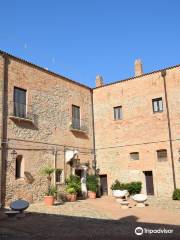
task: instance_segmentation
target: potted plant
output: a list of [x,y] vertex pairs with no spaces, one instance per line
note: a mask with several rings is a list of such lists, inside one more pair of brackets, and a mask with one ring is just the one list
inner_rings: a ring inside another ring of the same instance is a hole
[[72,187],[67,187],[66,189],[67,195],[66,196],[68,201],[72,202],[76,201],[77,197],[77,193],[75,189]]
[[96,175],[89,175],[87,176],[86,185],[87,183],[88,196],[90,199],[94,199],[96,198],[96,194],[98,187],[98,180]]
[[68,179],[66,179],[66,184],[67,200],[70,201],[76,201],[77,195],[80,191],[81,190],[81,186],[80,177],[76,175],[70,175]]
[[127,195],[128,197],[128,189],[127,191],[128,184],[122,183],[121,184],[119,180],[114,180],[116,181],[112,184],[111,188],[112,192],[112,194],[114,197],[122,199],[126,197]]
[[54,205],[55,195],[57,193],[57,189],[56,186],[51,185],[48,189],[48,190],[45,195],[44,198],[44,203],[49,206],[50,206]]
[[54,203],[55,193],[57,192],[56,187],[51,185],[52,174],[54,173],[55,169],[49,166],[45,166],[45,167],[41,169],[41,173],[42,175],[47,177],[47,190],[44,197],[44,203],[47,205],[53,205]]

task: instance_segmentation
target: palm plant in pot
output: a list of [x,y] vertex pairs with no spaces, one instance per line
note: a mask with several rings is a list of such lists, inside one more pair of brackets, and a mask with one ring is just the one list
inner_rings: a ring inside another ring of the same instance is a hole
[[77,197],[77,194],[76,190],[72,187],[68,187],[66,188],[67,196],[66,194],[67,199],[69,202],[73,202],[76,201]]
[[42,175],[47,177],[47,190],[44,197],[44,202],[45,204],[50,206],[54,204],[55,195],[57,192],[56,186],[51,185],[52,175],[54,173],[55,169],[49,166],[45,166],[45,167],[41,169],[41,173]]
[[87,176],[86,185],[87,183],[88,196],[89,198],[94,199],[96,198],[96,193],[98,189],[98,179],[96,175],[89,175]]
[[73,202],[71,201],[76,201],[77,195],[77,193],[79,193],[81,189],[81,186],[80,177],[76,175],[70,175],[68,179],[66,181],[66,188],[67,196],[67,200]]

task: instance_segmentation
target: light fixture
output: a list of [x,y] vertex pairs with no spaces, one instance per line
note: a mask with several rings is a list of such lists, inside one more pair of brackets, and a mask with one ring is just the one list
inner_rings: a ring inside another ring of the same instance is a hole
[[11,155],[13,159],[15,159],[17,155],[17,153],[15,149],[14,148],[11,152]]

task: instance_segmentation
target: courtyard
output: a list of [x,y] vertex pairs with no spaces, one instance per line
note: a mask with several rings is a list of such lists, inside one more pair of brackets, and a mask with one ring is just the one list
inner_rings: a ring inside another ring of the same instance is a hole
[[[31,204],[27,210],[25,216],[12,219],[4,216],[3,212],[0,213],[0,239],[3,240],[18,240],[25,239],[29,240],[50,239],[130,239],[138,238],[145,239],[180,239],[180,202],[164,199],[153,198],[149,199],[145,208],[137,208],[134,202],[130,201],[130,209],[121,209],[119,203],[117,203],[113,197],[102,197],[95,200],[79,200],[75,202],[66,202],[63,204],[47,207],[43,202]],[[134,231],[136,227],[141,227],[145,230],[146,229],[154,230],[163,229],[169,230],[173,233],[143,233],[142,236],[137,236]]]

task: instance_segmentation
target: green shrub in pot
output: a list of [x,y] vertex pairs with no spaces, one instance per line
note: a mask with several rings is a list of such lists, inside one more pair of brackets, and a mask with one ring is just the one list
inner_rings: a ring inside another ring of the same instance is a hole
[[173,200],[180,200],[180,189],[175,189],[172,196]]
[[96,193],[98,189],[98,179],[96,175],[88,175],[86,181],[88,193],[89,198],[93,198],[92,199],[96,198]]

